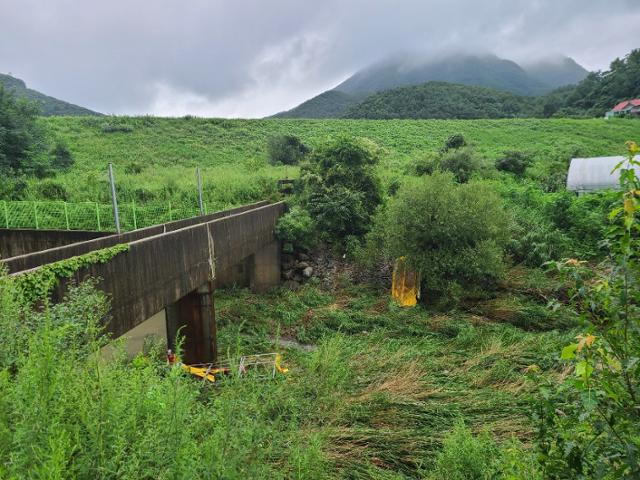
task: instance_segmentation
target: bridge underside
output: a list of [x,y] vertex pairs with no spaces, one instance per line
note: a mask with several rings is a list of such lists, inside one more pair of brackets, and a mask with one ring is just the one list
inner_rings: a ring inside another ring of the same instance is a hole
[[169,346],[173,346],[178,330],[184,337],[185,361],[200,362],[212,361],[216,356],[216,331],[213,298],[214,287],[234,284],[250,286],[254,291],[262,291],[280,283],[280,248],[274,232],[277,221],[284,211],[284,203],[268,204],[262,203],[194,219],[167,224],[118,235],[113,235],[2,260],[12,275],[19,275],[46,264],[122,243],[128,243],[130,249],[117,255],[107,262],[90,265],[77,271],[71,279],[62,281],[53,295],[54,300],[62,298],[69,283],[77,283],[91,277],[99,279],[97,286],[111,297],[111,317],[105,320],[107,330],[115,337],[122,336],[146,320],[165,310],[166,336]]

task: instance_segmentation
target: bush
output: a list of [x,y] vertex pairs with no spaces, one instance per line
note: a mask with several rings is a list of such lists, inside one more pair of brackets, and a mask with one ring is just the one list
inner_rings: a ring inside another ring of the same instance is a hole
[[61,183],[54,180],[46,180],[41,183],[38,186],[39,195],[43,198],[49,200],[59,200],[66,201],[70,198],[67,190],[65,186]]
[[285,244],[289,244],[296,249],[310,250],[314,245],[316,236],[315,234],[314,223],[308,212],[298,206],[294,206],[285,215],[281,217],[276,228],[276,234]]
[[462,134],[453,134],[446,140],[444,145],[441,151],[446,152],[453,149],[458,149],[463,147],[467,145],[466,141]]
[[373,168],[377,162],[377,157],[368,146],[358,140],[346,137],[341,137],[321,147],[312,155],[309,167],[303,172],[302,185],[301,204],[310,214],[316,225],[316,230],[325,241],[334,244],[342,243],[347,236],[360,237],[370,230],[373,214],[382,200],[382,192],[380,183]]
[[134,128],[133,125],[117,121],[111,121],[102,123],[101,128],[102,133],[114,133],[118,132],[127,133],[133,132]]
[[474,174],[479,172],[482,167],[482,161],[478,155],[470,148],[462,148],[447,152],[439,159],[438,166],[441,170],[451,172],[454,176],[457,182],[462,183],[468,182]]
[[298,137],[291,135],[279,135],[269,138],[267,146],[269,160],[272,165],[282,164],[287,165],[296,165],[301,161],[310,150]]
[[495,165],[498,170],[512,173],[518,176],[523,176],[527,168],[531,165],[532,161],[531,156],[527,153],[516,150],[511,150],[509,151],[505,151],[503,156],[497,160]]
[[451,174],[437,173],[431,176],[414,179],[405,184],[394,198],[390,199],[388,207],[377,216],[375,229],[369,236],[371,252],[379,251],[390,260],[403,256],[420,271],[423,284],[426,289],[436,292],[455,291],[457,286],[468,287],[489,285],[501,277],[505,269],[503,249],[508,239],[509,218],[503,209],[499,198],[487,185],[479,183],[456,185]]
[[58,140],[56,144],[51,153],[53,158],[52,159],[52,164],[56,169],[66,170],[73,166],[74,162],[73,156],[67,146],[62,140]]
[[444,440],[442,450],[438,453],[435,471],[429,478],[433,480],[480,480],[496,478],[499,471],[499,451],[498,447],[489,434],[485,432],[475,437],[472,433],[461,421],[455,426],[453,430]]

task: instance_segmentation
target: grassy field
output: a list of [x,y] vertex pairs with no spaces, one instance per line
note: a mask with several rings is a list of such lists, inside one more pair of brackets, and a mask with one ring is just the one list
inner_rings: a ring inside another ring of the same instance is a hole
[[623,154],[624,141],[639,135],[637,122],[621,120],[572,120],[566,119],[374,121],[358,120],[232,120],[189,118],[120,117],[110,118],[51,117],[41,119],[51,134],[65,140],[75,158],[75,166],[68,172],[48,180],[31,182],[27,199],[65,199],[72,202],[86,201],[109,202],[106,167],[109,162],[114,162],[121,201],[151,202],[165,200],[196,202],[194,168],[198,165],[203,169],[205,196],[210,207],[244,203],[274,195],[273,181],[278,178],[295,177],[298,173],[295,167],[271,166],[267,162],[266,143],[269,136],[286,133],[296,135],[313,148],[332,136],[346,134],[368,139],[377,146],[381,157],[380,169],[385,178],[401,175],[407,164],[439,150],[447,137],[455,133],[462,133],[488,161],[494,161],[504,150],[517,149],[532,152],[540,164],[561,157]]
[[[558,353],[578,333],[576,317],[563,304],[553,311],[548,308],[550,299],[566,296],[566,287],[538,267],[549,258],[598,258],[611,200],[607,194],[576,196],[544,188],[547,166],[563,175],[571,156],[623,155],[625,140],[639,138],[640,122],[620,120],[484,120],[464,121],[256,120],[57,117],[41,119],[51,135],[64,139],[76,160],[71,170],[52,178],[29,181],[28,200],[63,199],[72,202],[108,202],[107,163],[114,162],[121,201],[143,206],[168,203],[196,205],[194,167],[202,167],[208,210],[277,196],[275,179],[297,176],[297,168],[268,165],[266,143],[273,134],[292,133],[314,148],[328,138],[343,134],[367,139],[380,155],[379,172],[384,184],[414,174],[413,163],[434,155],[450,135],[461,132],[489,165],[507,149],[531,152],[534,162],[523,179],[485,167],[479,180],[495,188],[513,219],[507,252],[507,274],[495,288],[465,293],[455,305],[444,302],[403,309],[391,302],[388,293],[335,274],[332,289],[313,279],[296,292],[280,288],[258,296],[244,290],[215,291],[220,356],[236,362],[240,355],[283,350],[290,372],[271,381],[229,375],[215,388],[189,377],[164,363],[164,345],[131,360],[123,353],[107,364],[94,354],[105,344],[96,327],[108,310],[107,300],[86,285],[70,293],[68,302],[37,312],[26,311],[13,299],[13,282],[0,271],[0,350],[0,455],[9,459],[0,466],[0,477],[20,478],[27,470],[42,478],[314,478],[451,480],[457,478],[542,479],[535,455],[535,401],[543,384],[557,385],[568,373]],[[26,204],[24,216],[31,215],[32,202]]]

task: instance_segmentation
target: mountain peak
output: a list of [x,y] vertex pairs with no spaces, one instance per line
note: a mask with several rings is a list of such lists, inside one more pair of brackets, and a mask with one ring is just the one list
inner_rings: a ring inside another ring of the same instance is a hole
[[17,97],[26,99],[36,103],[40,106],[41,114],[45,116],[56,115],[69,115],[73,116],[82,115],[102,115],[93,111],[46,95],[34,90],[27,88],[26,83],[22,80],[11,75],[0,73],[0,85],[6,89],[14,92]]

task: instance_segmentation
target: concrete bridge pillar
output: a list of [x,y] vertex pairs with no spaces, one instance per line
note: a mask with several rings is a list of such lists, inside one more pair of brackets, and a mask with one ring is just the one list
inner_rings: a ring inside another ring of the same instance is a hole
[[175,351],[176,347],[176,339],[179,333],[183,337],[182,354],[182,361],[189,364],[215,362],[217,358],[217,338],[212,284],[208,282],[165,308],[166,316],[168,347]]
[[281,257],[280,259],[281,247],[279,241],[273,241],[254,254],[250,269],[250,288],[255,292],[260,293],[278,285],[281,277]]

